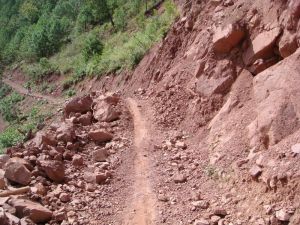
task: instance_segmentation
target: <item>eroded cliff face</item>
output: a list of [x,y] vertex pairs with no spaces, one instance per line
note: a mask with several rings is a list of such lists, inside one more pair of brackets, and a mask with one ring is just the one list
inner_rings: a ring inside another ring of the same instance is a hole
[[[171,139],[173,131],[187,133],[190,151],[188,152],[191,162],[201,165],[201,168],[212,167],[225,179],[223,183],[199,180],[191,184],[190,189],[200,189],[208,199],[213,196],[217,199],[211,205],[226,207],[237,220],[233,224],[257,224],[299,224],[299,144],[300,81],[300,25],[299,21],[300,1],[295,0],[285,1],[268,0],[262,1],[217,1],[192,1],[183,5],[181,18],[177,21],[165,39],[145,57],[128,82],[126,93],[140,89],[146,91],[140,95],[154,107],[153,117]],[[203,173],[203,169],[196,172],[187,170],[192,179]],[[187,194],[187,190],[179,190],[169,185],[168,189],[176,193]],[[279,217],[284,212],[291,217],[288,221]],[[235,196],[228,203],[224,198],[227,194]],[[172,153],[165,159],[173,162]],[[184,160],[175,161],[180,165]],[[171,171],[177,170],[169,166]],[[180,221],[180,216],[175,217]],[[191,213],[187,209],[185,213]],[[201,211],[202,216],[206,213]]]

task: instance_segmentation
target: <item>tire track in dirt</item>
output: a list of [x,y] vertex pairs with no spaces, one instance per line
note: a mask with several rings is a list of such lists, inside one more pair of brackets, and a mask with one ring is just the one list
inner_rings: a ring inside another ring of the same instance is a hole
[[154,225],[156,217],[156,199],[154,194],[152,190],[150,179],[150,170],[151,172],[150,162],[148,156],[148,150],[150,146],[150,137],[148,129],[149,123],[142,115],[139,109],[137,102],[130,98],[127,101],[128,106],[133,118],[134,124],[134,148],[136,156],[134,163],[134,185],[132,195],[129,199],[124,219],[122,224],[127,225]]

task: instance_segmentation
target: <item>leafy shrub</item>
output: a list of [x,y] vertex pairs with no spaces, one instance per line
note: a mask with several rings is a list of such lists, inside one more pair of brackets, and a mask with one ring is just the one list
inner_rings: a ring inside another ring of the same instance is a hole
[[16,106],[16,104],[24,99],[24,97],[15,92],[12,92],[12,93],[6,96],[0,100],[0,112],[2,116],[5,121],[12,122],[18,118],[19,112]]
[[25,73],[33,80],[36,81],[40,81],[45,77],[51,74],[58,72],[56,67],[50,63],[50,61],[46,58],[41,58],[39,61],[39,63],[32,64],[27,66],[28,67],[23,68]]
[[23,135],[19,132],[15,126],[14,126],[7,128],[4,132],[0,133],[0,150],[15,145],[23,139]]
[[101,41],[98,39],[96,35],[92,33],[92,34],[88,36],[84,43],[84,46],[82,50],[82,54],[85,60],[86,61],[87,61],[91,58],[96,55],[101,55],[103,49],[103,45]]
[[67,97],[71,97],[75,95],[76,95],[76,91],[74,89],[70,89],[66,91],[65,94]]

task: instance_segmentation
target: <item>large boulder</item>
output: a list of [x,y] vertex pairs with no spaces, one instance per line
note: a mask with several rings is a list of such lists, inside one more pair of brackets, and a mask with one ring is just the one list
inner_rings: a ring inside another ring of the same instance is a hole
[[226,53],[230,52],[233,48],[239,44],[243,38],[244,38],[245,34],[244,30],[242,29],[240,25],[231,23],[224,27],[221,27],[217,28],[214,34],[213,39],[213,47],[216,52],[222,53]]
[[297,52],[281,61],[281,62],[267,69],[255,77],[254,82],[254,94],[257,105],[256,112],[257,110],[257,117],[249,126],[249,135],[251,147],[263,146],[266,148],[277,143],[287,136],[291,134],[300,127],[299,119],[300,117],[300,69],[300,49]]
[[34,222],[37,223],[45,223],[52,219],[52,213],[50,210],[39,204],[28,200],[22,199],[11,199],[10,201],[9,199],[9,204],[16,208],[16,214],[19,218],[28,217]]
[[49,133],[42,132],[38,132],[33,140],[36,147],[40,147],[42,145],[47,145],[55,147],[57,145],[57,141],[55,139],[54,135],[48,132]]
[[236,78],[236,69],[232,62],[228,60],[220,60],[215,66],[212,71],[209,72],[211,73],[204,73],[199,77],[197,82],[196,85],[196,90],[200,95],[208,97],[212,95],[213,94],[220,94],[224,95],[225,94],[229,91],[231,86],[235,80]]
[[94,103],[93,104],[93,114],[95,119],[101,122],[111,122],[115,120],[119,119],[120,113],[116,111],[115,107],[118,103],[120,98],[115,94],[105,94],[107,95],[102,95],[95,99]]
[[99,130],[91,130],[88,134],[89,138],[93,140],[93,141],[100,142],[105,142],[109,141],[113,139],[113,135],[112,134],[101,129],[97,129]]
[[2,189],[6,188],[5,175],[5,171],[1,169],[0,170],[0,189]]
[[243,55],[243,60],[246,65],[250,65],[256,61],[258,59],[267,59],[271,58],[274,54],[274,46],[276,43],[276,41],[279,36],[282,30],[278,27],[272,29],[268,31],[265,31],[258,35],[250,44],[250,45],[246,51]]
[[66,143],[69,142],[73,142],[76,138],[75,129],[73,125],[74,124],[63,122],[57,130],[56,133],[56,138],[58,141],[62,141]]
[[9,180],[16,183],[23,185],[28,185],[31,181],[31,173],[29,169],[33,168],[31,166],[26,160],[18,158],[11,158],[5,165],[5,177]]
[[85,113],[91,110],[91,107],[93,102],[92,98],[88,95],[87,95],[80,97],[76,97],[72,99],[68,102],[66,104],[64,109],[64,113],[66,117],[69,117],[71,113]]
[[285,29],[284,33],[279,42],[279,49],[280,55],[284,58],[288,57],[289,56],[294,53],[297,49],[298,48],[297,39],[296,33],[291,33],[290,31],[286,30]]
[[2,169],[6,163],[10,158],[9,155],[5,154],[1,155],[0,156],[0,169]]
[[45,160],[39,162],[41,167],[44,172],[45,170],[46,175],[52,180],[59,183],[63,181],[65,177],[65,169],[64,165],[61,161],[53,160]]

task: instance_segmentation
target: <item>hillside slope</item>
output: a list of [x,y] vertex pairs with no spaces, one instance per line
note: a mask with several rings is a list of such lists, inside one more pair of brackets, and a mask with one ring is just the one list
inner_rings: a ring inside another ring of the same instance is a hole
[[[300,2],[296,0],[279,1],[275,0],[255,1],[237,0],[177,1],[181,15],[163,40],[149,51],[132,73],[127,71],[115,76],[108,76],[84,81],[78,85],[84,95],[73,99],[66,103],[62,114],[37,134],[35,138],[25,143],[7,150],[8,157],[2,155],[4,179],[4,188],[8,188],[17,183],[21,186],[31,186],[31,191],[27,190],[26,196],[30,201],[25,203],[12,196],[3,203],[6,207],[25,208],[24,213],[16,212],[15,216],[37,222],[56,224],[119,224],[138,225],[147,224],[240,225],[300,225],[300,88]],[[19,177],[16,168],[20,168],[28,177]],[[0,217],[6,219],[13,212],[7,210]],[[42,212],[39,216],[35,214],[35,206]],[[31,200],[42,204],[36,206]]]

